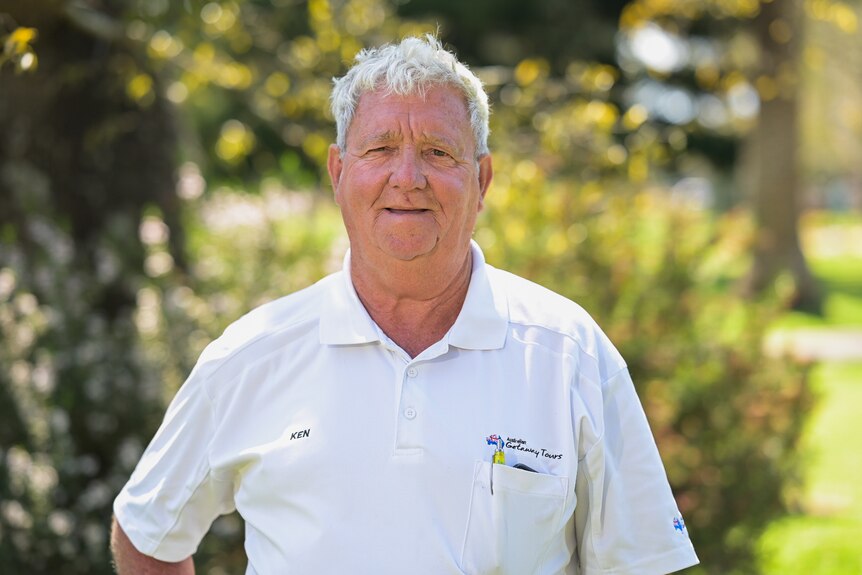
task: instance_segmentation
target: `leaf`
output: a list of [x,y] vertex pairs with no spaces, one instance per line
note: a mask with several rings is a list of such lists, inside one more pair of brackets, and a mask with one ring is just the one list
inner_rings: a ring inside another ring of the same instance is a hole
[[4,47],[4,52],[8,55],[20,55],[31,50],[29,45],[36,40],[38,36],[38,32],[35,28],[19,27],[14,30],[7,38]]

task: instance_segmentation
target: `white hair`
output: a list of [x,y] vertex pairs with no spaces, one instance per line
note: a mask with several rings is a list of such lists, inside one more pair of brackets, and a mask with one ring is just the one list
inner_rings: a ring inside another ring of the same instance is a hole
[[489,115],[488,97],[479,79],[432,35],[428,34],[425,38],[406,37],[398,44],[387,44],[377,48],[364,49],[356,55],[354,64],[343,77],[334,79],[334,85],[331,96],[331,110],[336,121],[337,133],[336,144],[343,154],[345,150],[347,131],[352,121],[359,98],[363,93],[378,90],[403,96],[417,94],[424,96],[426,89],[432,86],[451,85],[464,95],[476,144],[476,158],[488,153]]

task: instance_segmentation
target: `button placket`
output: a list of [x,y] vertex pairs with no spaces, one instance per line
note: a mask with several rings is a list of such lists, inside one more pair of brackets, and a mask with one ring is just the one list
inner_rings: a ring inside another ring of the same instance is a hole
[[409,365],[402,371],[401,382],[401,398],[397,423],[396,450],[400,451],[407,450],[413,451],[422,449],[421,432],[421,416],[420,412],[421,404],[421,395],[418,391],[421,384],[420,368],[415,365]]

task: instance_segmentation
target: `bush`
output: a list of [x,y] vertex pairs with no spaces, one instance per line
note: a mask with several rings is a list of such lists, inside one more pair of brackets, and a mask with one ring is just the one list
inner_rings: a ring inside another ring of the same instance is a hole
[[[107,549],[112,499],[128,477],[163,410],[159,373],[144,361],[128,307],[107,312],[104,301],[121,285],[131,291],[140,278],[129,270],[125,239],[106,233],[96,245],[78,246],[56,222],[59,218],[48,210],[29,214],[23,226],[2,229],[19,241],[0,244],[0,472],[0,573],[112,573]],[[128,230],[128,222],[116,220],[114,230]],[[93,253],[98,253],[102,266],[94,267]],[[32,193],[34,188],[25,186],[20,191]]]

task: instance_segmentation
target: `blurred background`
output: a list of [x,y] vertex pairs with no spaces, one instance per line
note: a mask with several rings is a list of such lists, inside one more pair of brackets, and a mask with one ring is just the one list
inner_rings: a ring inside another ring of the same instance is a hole
[[[581,303],[598,320],[629,362],[702,564],[690,574],[862,574],[862,457],[857,442],[862,426],[862,220],[862,3],[857,0],[471,0],[2,0],[0,15],[0,573],[108,574],[110,506],[202,348],[231,322],[254,306],[298,289],[339,268],[347,242],[325,173],[326,150],[335,133],[327,102],[332,77],[343,73],[359,49],[415,34],[435,32],[485,81],[493,106],[491,143],[497,172],[475,236],[491,263],[535,280]],[[196,557],[199,573],[244,573],[241,517],[219,518]]]

